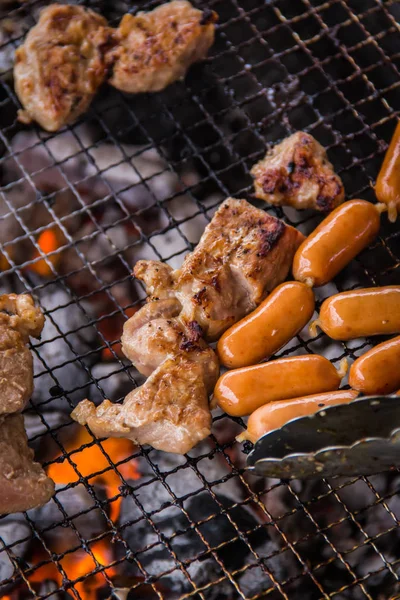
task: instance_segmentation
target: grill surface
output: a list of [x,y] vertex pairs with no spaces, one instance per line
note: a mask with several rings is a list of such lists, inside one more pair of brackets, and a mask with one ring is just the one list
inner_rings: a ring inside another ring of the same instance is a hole
[[[150,178],[137,177],[153,199],[151,205],[134,213],[107,184],[107,178],[91,155],[92,148],[81,142],[79,125],[68,129],[108,190],[97,203],[87,206],[80,197],[81,181],[72,181],[66,168],[69,158],[57,162],[51,150],[51,140],[58,137],[38,131],[38,141],[65,180],[65,187],[79,199],[76,216],[84,216],[91,224],[91,241],[102,238],[110,241],[108,255],[91,261],[66,226],[71,215],[58,217],[52,202],[56,193],[40,191],[9,142],[22,127],[15,121],[18,104],[7,72],[0,87],[0,137],[3,153],[0,166],[3,170],[10,152],[21,169],[20,179],[4,184],[0,192],[23,230],[20,238],[1,247],[10,264],[0,275],[0,283],[28,290],[38,297],[56,283],[68,294],[68,303],[46,311],[46,318],[55,325],[56,337],[64,337],[72,353],[71,362],[83,373],[85,385],[61,385],[58,373],[47,366],[46,355],[54,340],[33,343],[33,350],[41,361],[42,371],[36,373],[36,383],[50,373],[54,386],[42,402],[32,404],[29,410],[48,415],[53,403],[61,401],[72,409],[76,397],[84,397],[91,382],[106,398],[105,383],[118,372],[130,373],[115,353],[115,345],[103,335],[100,321],[121,314],[138,302],[123,306],[114,293],[116,284],[129,281],[132,265],[124,258],[126,249],[160,258],[176,266],[199,239],[197,232],[192,240],[193,224],[206,222],[221,199],[229,196],[253,198],[249,168],[265,153],[266,146],[301,128],[311,133],[324,145],[344,182],[348,198],[375,199],[372,187],[398,115],[400,103],[400,3],[380,0],[279,0],[262,3],[257,0],[214,0],[207,3],[220,14],[216,44],[206,62],[192,68],[185,82],[176,84],[160,94],[134,98],[104,89],[83,121],[95,128],[100,140],[116,145],[116,164],[135,168],[121,143],[143,144],[145,149],[154,148],[168,161],[167,169],[181,178],[181,194],[186,193],[184,217],[175,211],[174,195],[158,200]],[[214,598],[221,585],[231,582],[231,598],[398,598],[400,552],[399,521],[389,502],[397,492],[376,484],[374,478],[322,481],[310,489],[289,482],[249,480],[232,458],[233,438],[225,440],[222,433],[233,419],[218,414],[212,452],[193,454],[172,470],[179,475],[189,469],[199,478],[199,487],[216,500],[219,513],[227,514],[236,536],[250,548],[250,560],[238,569],[229,569],[184,508],[191,494],[178,498],[169,487],[167,474],[157,466],[152,449],[141,449],[133,457],[146,463],[153,476],[130,486],[97,440],[88,445],[97,444],[122,482],[118,496],[129,496],[171,557],[171,571],[180,569],[192,589],[184,597]],[[83,477],[63,443],[74,426],[69,422],[53,426],[42,417],[55,449],[74,467],[79,481],[68,485],[67,490],[82,483],[93,498],[93,506],[105,516],[107,526],[102,533],[86,540],[78,531],[75,549],[81,547],[93,558],[96,572],[102,572],[114,598],[119,598],[117,588],[93,553],[92,543],[102,539],[111,540],[123,550],[111,565],[127,562],[139,568],[141,579],[131,585],[131,598],[165,598],[163,588],[158,582],[167,573],[151,571],[142,562],[143,551],[131,552],[123,535],[124,527],[109,519],[109,501],[99,496],[88,477]],[[220,576],[198,590],[191,578],[190,565],[199,558],[176,553],[173,536],[165,536],[157,523],[157,515],[165,506],[150,512],[140,503],[140,491],[144,486],[156,489],[157,482],[169,493],[169,502],[188,517],[187,529],[196,531],[203,541],[204,551],[218,563]],[[6,194],[22,180],[35,189],[37,206],[44,207],[65,236],[64,245],[54,255],[73,249],[82,266],[60,276],[48,255],[45,259],[54,276],[42,281],[25,267],[45,256],[37,244],[37,237],[45,228],[29,229],[24,222],[24,210],[16,210]],[[380,239],[337,279],[334,289],[400,283],[400,238],[397,224],[390,225],[384,217]],[[251,541],[251,531],[241,529],[219,501],[215,489],[222,493],[231,480],[240,480],[243,496],[237,499],[238,506],[252,506],[280,546],[273,556],[259,555]],[[17,537],[7,544],[0,539],[0,551],[13,559],[15,574],[0,584],[22,583],[21,597],[50,598],[64,591],[80,598],[75,586],[83,577],[37,593],[29,578],[35,568],[16,558],[14,550],[22,540]],[[111,231],[122,223],[148,222],[155,213],[161,224],[152,228],[142,227],[123,249],[115,246]],[[237,582],[241,573],[260,570],[275,584],[270,590],[249,597]],[[100,381],[93,376],[88,358],[107,348],[119,366]],[[33,538],[42,544],[45,553],[41,564],[54,563],[62,572],[63,553],[57,553],[43,540],[43,532],[29,515],[24,516]],[[288,209],[270,210],[307,233],[316,225],[317,217]],[[354,547],[338,547],[332,540],[335,528],[346,522],[361,534],[361,541]],[[78,307],[86,325],[60,330],[55,314],[72,304]],[[330,346],[330,356],[336,363],[346,355],[353,359],[366,348],[368,341]],[[322,336],[311,342],[302,334],[282,354],[319,351],[323,344]],[[17,15],[33,25],[38,3],[31,1],[12,6],[3,21]],[[368,571],[361,575],[349,557],[367,545],[376,559]],[[20,266],[13,260],[12,246],[22,241],[28,242],[40,253]],[[343,499],[342,492],[364,484],[368,503],[356,510]],[[88,311],[86,302],[101,294],[107,296],[111,309],[97,321]],[[81,356],[73,337],[96,328],[99,344]],[[216,482],[207,478],[207,459],[218,454],[226,466],[226,475]],[[129,7],[121,1],[110,6],[100,1],[89,5],[116,21]],[[81,273],[96,280],[98,289],[80,294],[70,284],[72,276]],[[377,508],[387,513],[386,525],[371,533],[364,526],[368,512]],[[290,555],[298,573],[282,576],[270,567],[270,560]],[[277,518],[268,509],[268,498],[283,493],[291,509]],[[113,283],[102,280],[98,267],[112,259],[120,265]],[[58,490],[53,502],[57,503],[64,527],[77,532]],[[115,205],[117,217],[114,223],[103,225],[98,215],[110,203]],[[302,535],[292,536],[286,524],[301,520]],[[395,537],[389,554],[379,544],[388,534]],[[201,176],[192,183],[182,175],[189,167]],[[339,582],[328,574],[334,565],[343,574]],[[305,545],[318,547],[318,556],[311,560]],[[17,33],[2,48],[11,48],[21,41]],[[382,591],[368,584],[381,574]],[[153,7],[151,2],[129,8],[133,10]],[[319,302],[332,291],[332,287],[319,293]],[[42,433],[30,440],[38,446]]]

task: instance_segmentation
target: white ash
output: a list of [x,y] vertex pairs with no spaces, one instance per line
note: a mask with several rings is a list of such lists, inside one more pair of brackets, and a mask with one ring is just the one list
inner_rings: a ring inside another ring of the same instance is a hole
[[14,515],[10,515],[0,518],[0,594],[6,593],[7,580],[11,579],[17,570],[14,565],[15,560],[22,559],[27,551],[32,533],[30,526],[25,517],[20,513]]
[[[121,364],[116,362],[99,362],[92,367],[91,372],[92,377],[96,380],[98,386],[94,383],[91,384],[87,392],[83,390],[82,392],[95,403],[98,404],[106,398],[115,401],[126,396],[134,387],[131,379],[125,370],[121,370]],[[102,389],[99,391],[98,385]]]
[[77,356],[85,355],[92,349],[98,333],[93,325],[88,325],[88,319],[93,317],[90,312],[90,306],[82,302],[80,307],[74,302],[67,292],[55,284],[45,288],[40,295],[40,305],[47,311],[52,311],[46,317],[44,327],[40,341],[33,343],[34,371],[36,376],[34,382],[34,389],[32,400],[35,405],[52,400],[42,408],[46,410],[57,410],[71,411],[70,405],[64,395],[60,398],[53,398],[51,390],[57,385],[62,394],[67,394],[70,401],[77,402],[82,399],[82,392],[78,388],[90,382],[90,375],[86,372],[85,365],[88,369],[95,358],[83,358],[79,362]]

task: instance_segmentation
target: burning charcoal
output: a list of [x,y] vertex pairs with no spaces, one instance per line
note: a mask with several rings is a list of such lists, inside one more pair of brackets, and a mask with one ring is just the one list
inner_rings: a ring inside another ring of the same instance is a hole
[[[142,487],[133,493],[147,513],[157,511],[150,516],[156,527],[168,541],[179,561],[191,561],[189,571],[196,586],[205,585],[220,577],[222,572],[218,562],[209,553],[209,548],[215,548],[215,554],[228,570],[239,569],[247,560],[250,552],[248,546],[239,538],[236,527],[242,532],[248,532],[249,543],[255,548],[262,548],[266,556],[277,550],[264,527],[257,528],[258,522],[246,507],[234,505],[230,499],[219,494],[215,501],[209,493],[201,493],[190,498],[184,502],[184,509],[188,516],[177,506],[162,508],[168,500],[168,492],[162,494],[162,487],[154,483]],[[173,568],[174,562],[169,551],[160,544],[159,537],[150,524],[141,516],[141,512],[132,497],[128,496],[123,500],[121,512],[126,525],[123,529],[123,536],[146,570],[155,575]],[[181,571],[176,570],[159,581],[170,590],[172,599],[191,590],[190,583]],[[224,597],[224,587],[216,586],[215,597]],[[203,521],[198,527],[199,534],[193,528],[191,524]],[[207,597],[214,598],[210,588]],[[220,514],[221,510],[227,511],[229,518],[224,514]],[[225,592],[231,591],[231,583]],[[138,519],[136,523],[128,524]],[[203,555],[197,560],[197,555]]]
[[74,529],[85,539],[89,539],[104,532],[107,528],[106,520],[101,510],[95,507],[95,502],[83,485],[81,484],[77,486],[68,488],[64,485],[56,485],[56,491],[55,498],[42,507],[29,511],[29,515],[38,530],[42,532],[41,536],[51,544],[57,543],[57,548],[59,552],[68,550],[81,542]]
[[[0,519],[0,594],[6,591],[2,584],[6,585],[8,580],[14,575],[15,567],[10,557],[16,560],[22,559],[27,551],[32,533],[29,525],[24,516],[20,514],[6,516]],[[3,549],[7,546],[8,550]]]
[[126,372],[121,370],[121,364],[114,362],[107,363],[101,362],[92,367],[91,372],[92,376],[96,381],[104,393],[102,394],[93,382],[88,391],[83,393],[97,404],[101,402],[106,398],[111,398],[115,401],[119,398],[123,398],[131,391],[133,386],[132,381]]
[[[93,326],[87,326],[88,318],[78,304],[72,301],[67,292],[55,285],[46,287],[40,298],[41,306],[47,311],[54,311],[46,316],[45,324],[38,347],[38,355],[34,351],[34,371],[36,375],[34,382],[33,402],[38,404],[52,398],[52,391],[56,386],[61,392],[85,386],[88,382],[89,376],[80,362],[75,357],[79,355],[84,355],[92,348],[97,335],[96,330]],[[63,396],[48,403],[46,409],[70,411],[70,406]],[[68,395],[69,399],[76,402],[82,399],[82,393],[79,389]],[[82,359],[82,362],[91,363],[86,359]],[[51,370],[52,374],[48,373],[47,369]],[[85,310],[89,312],[86,305]]]

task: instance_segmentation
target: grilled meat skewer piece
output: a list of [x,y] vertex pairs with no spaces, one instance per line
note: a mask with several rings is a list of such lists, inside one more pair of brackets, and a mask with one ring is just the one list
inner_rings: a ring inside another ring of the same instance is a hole
[[32,298],[28,295],[9,294],[0,296],[0,415],[22,411],[33,392],[33,362],[31,353],[26,345],[30,336],[39,337],[44,325],[44,318],[40,308],[35,306]]
[[120,90],[130,93],[157,92],[163,89],[172,83],[184,77],[188,69],[192,64],[205,58],[209,49],[214,41],[216,13],[210,10],[200,11],[185,0],[174,0],[148,12],[140,12],[136,15],[125,14],[114,34],[115,44],[106,55],[106,60],[112,73],[109,83]]
[[52,496],[54,492],[54,482],[46,474],[39,463],[34,462],[33,450],[29,448],[22,415],[14,414],[1,418],[0,424],[0,514],[6,514],[24,511],[45,504]]
[[15,90],[25,110],[19,112],[19,120],[25,123],[36,121],[47,131],[56,131],[66,124],[71,123],[86,111],[96,92],[105,79],[107,72],[104,56],[104,49],[112,40],[112,29],[108,27],[105,19],[96,13],[81,6],[52,4],[41,12],[38,24],[30,30],[23,45],[16,50],[14,72]]
[[251,173],[254,179],[256,197],[275,205],[288,205],[300,209],[313,209],[327,214],[344,201],[344,189],[341,179],[334,171],[333,165],[328,160],[325,149],[310,135],[300,131],[290,136],[272,148],[263,159],[253,166]]

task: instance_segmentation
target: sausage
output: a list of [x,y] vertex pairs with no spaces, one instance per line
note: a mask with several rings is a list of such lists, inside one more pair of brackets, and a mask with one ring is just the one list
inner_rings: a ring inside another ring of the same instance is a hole
[[340,371],[336,370],[332,363],[324,357],[319,355],[307,355],[279,359],[258,365],[229,371],[220,377],[215,387],[214,394],[218,404],[227,414],[234,416],[244,416],[251,413],[261,406],[272,401],[288,399],[313,394],[336,390],[339,386],[342,378],[347,370],[347,361],[342,361]]
[[397,390],[400,386],[400,336],[394,338],[377,345],[357,359],[351,366],[349,374],[349,382],[351,387],[367,395],[384,394],[389,394]]
[[400,329],[400,286],[388,286],[384,287],[361,289],[337,294],[322,302],[319,318],[310,325],[310,334],[315,335],[317,325],[332,339],[344,341],[360,337],[399,333]]
[[379,201],[385,203],[388,207],[388,216],[390,221],[393,222],[396,220],[398,211],[400,208],[400,122],[398,122],[394,133],[387,151],[380,171],[378,175],[375,187],[376,195]]
[[236,368],[255,364],[272,355],[294,337],[305,326],[312,316],[315,306],[314,294],[310,288],[299,282],[288,282],[280,285],[264,300],[256,310],[226,331],[217,345],[217,352],[222,363],[229,368]]
[[294,418],[312,414],[327,406],[350,402],[359,395],[358,391],[352,390],[341,390],[296,398],[287,400],[272,402],[261,407],[252,413],[248,420],[247,429],[235,438],[239,441],[249,440],[254,443],[263,435],[268,432],[281,427]]
[[383,205],[377,205],[361,200],[354,200],[345,203],[338,207],[328,216],[320,224],[302,243],[296,252],[294,258],[292,271],[295,279],[316,287],[324,285],[330,281],[358,254],[371,243],[378,233],[380,226],[380,214],[383,210]]

